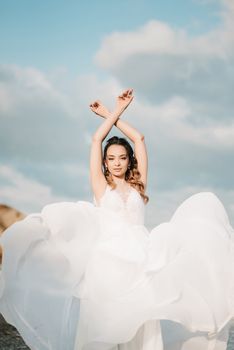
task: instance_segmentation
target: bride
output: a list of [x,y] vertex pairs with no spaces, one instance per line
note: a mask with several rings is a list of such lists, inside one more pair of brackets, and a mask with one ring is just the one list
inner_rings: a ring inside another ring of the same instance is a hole
[[[115,112],[111,114],[98,100],[89,106],[97,114],[106,118],[105,122],[100,126],[93,136],[91,148],[90,167],[91,184],[95,198],[98,202],[104,193],[108,184],[113,188],[115,188],[124,198],[129,191],[130,186],[137,189],[145,203],[149,200],[145,193],[146,184],[147,178],[147,156],[146,147],[144,141],[144,136],[135,129],[119,118],[122,113],[133,100],[132,90],[128,90],[117,98],[117,106]],[[114,137],[109,139],[102,155],[102,143],[114,124],[134,143],[134,153],[129,143],[123,138]],[[101,166],[104,165],[104,174]]]
[[[33,213],[10,227],[0,239],[0,243],[3,248],[3,260],[0,278],[0,311],[7,321],[16,327],[29,347],[34,350],[222,350],[227,348],[228,332],[234,313],[234,234],[225,210],[219,199],[211,192],[196,193],[183,202],[177,209],[169,222],[162,223],[149,232],[144,224],[144,211],[149,198],[146,193],[147,179],[147,153],[143,135],[119,117],[133,100],[133,90],[125,90],[118,98],[114,112],[110,113],[99,100],[89,105],[92,111],[103,118],[103,122],[93,135],[90,156],[90,176],[94,199],[93,203],[83,201],[54,203],[46,205],[40,213]],[[114,125],[134,144],[134,151],[126,138],[113,137],[107,140],[103,150],[101,145]]]

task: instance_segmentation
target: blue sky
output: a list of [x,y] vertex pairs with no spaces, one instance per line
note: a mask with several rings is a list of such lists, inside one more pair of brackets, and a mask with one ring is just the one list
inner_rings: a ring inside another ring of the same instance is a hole
[[1,1],[0,26],[1,62],[24,65],[31,65],[47,71],[56,67],[64,66],[70,71],[75,74],[97,69],[93,63],[93,55],[100,45],[103,37],[114,31],[129,31],[143,25],[148,21],[156,18],[169,23],[174,27],[184,27],[193,35],[207,31],[220,23],[220,3],[216,1],[204,3],[194,0],[177,0],[175,4],[172,0],[157,1],[153,0],[131,0],[111,1],[103,0],[90,2],[77,0],[65,1],[48,0],[43,2],[29,0],[13,1]]
[[191,194],[201,191],[214,191],[223,202],[233,223],[234,221],[234,140],[234,105],[233,101],[234,77],[234,6],[232,0],[200,0],[158,1],[128,0],[115,2],[107,1],[84,2],[78,1],[0,1],[0,125],[0,201],[16,207],[27,213],[40,210],[46,203],[65,200],[74,201],[81,199],[92,200],[89,183],[88,160],[91,135],[100,122],[89,110],[88,105],[93,99],[100,98],[111,108],[118,93],[127,87],[134,87],[135,99],[124,117],[145,134],[149,155],[149,181],[148,190],[150,198],[147,221],[151,227],[155,224],[169,219],[178,205]]

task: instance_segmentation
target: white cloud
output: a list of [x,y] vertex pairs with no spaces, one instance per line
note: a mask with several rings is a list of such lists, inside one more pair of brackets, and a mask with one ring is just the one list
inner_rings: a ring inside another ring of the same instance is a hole
[[114,69],[119,65],[124,64],[124,62],[132,56],[139,55],[151,55],[192,56],[203,56],[210,59],[214,55],[221,58],[228,58],[230,53],[234,55],[234,49],[233,45],[234,39],[233,35],[234,31],[234,6],[232,0],[223,0],[223,10],[222,14],[223,20],[223,25],[207,33],[197,36],[191,36],[183,29],[173,28],[167,23],[156,20],[152,20],[134,31],[126,32],[115,32],[105,37],[99,50],[96,55],[96,62],[102,67],[106,69]]
[[72,97],[64,92],[55,87],[44,73],[33,68],[21,68],[14,65],[1,65],[0,70],[0,118],[1,122],[0,137],[1,148],[6,158],[11,158],[38,161],[55,161],[66,158],[68,161],[77,158],[77,152],[84,149],[84,142],[82,135],[79,131],[85,128],[86,123],[85,118],[78,118],[78,109],[76,101],[77,96]]
[[149,54],[157,52],[158,53],[176,53],[176,46],[179,45],[181,41],[185,40],[183,32],[175,33],[167,24],[154,20],[141,27],[141,28],[133,32],[124,32],[126,33],[116,32],[106,37],[103,41],[100,50],[97,52],[96,57],[97,62],[102,66],[106,68],[110,68],[122,63],[129,56],[141,53]]
[[179,142],[184,141],[185,147],[192,144],[215,150],[231,151],[234,147],[234,102],[233,98],[234,80],[234,9],[232,0],[223,0],[222,24],[212,31],[196,36],[191,36],[185,29],[172,28],[169,24],[156,20],[151,21],[134,31],[113,33],[105,38],[96,56],[96,60],[99,65],[110,72],[114,78],[118,80],[121,85],[133,87],[139,96],[139,102],[134,112],[138,115],[138,119],[143,118],[142,126],[146,125],[143,116],[147,116],[151,133],[154,127],[159,129],[162,134],[160,140],[164,138],[168,141],[168,130],[171,138]]
[[[30,103],[36,99],[41,100],[45,103],[47,103],[52,100],[62,108],[67,115],[73,115],[69,107],[69,103],[68,98],[56,89],[48,79],[45,74],[38,70],[32,67],[28,67],[22,68],[16,65],[0,65],[0,85],[2,96],[2,102],[4,103],[8,98],[8,106],[12,106],[13,113],[17,107],[19,103],[22,103],[22,99],[26,103]],[[4,115],[2,113],[2,118]]]
[[191,124],[190,119],[193,111],[189,103],[186,99],[179,96],[173,96],[172,98],[157,105],[153,105],[147,102],[139,101],[134,102],[133,112],[135,116],[134,119],[137,118],[139,125],[147,130],[148,129],[152,131],[155,128],[160,130],[162,138],[167,138],[167,134],[169,134],[170,138],[180,142],[184,141],[187,143],[208,147],[215,150],[220,149],[234,149],[234,122],[227,125],[209,125],[211,124],[205,125],[201,123],[196,125]]
[[89,107],[90,103],[97,99],[103,101],[111,111],[114,107],[114,96],[118,96],[122,88],[115,78],[109,77],[105,79],[101,79],[101,78],[94,74],[85,74],[87,75],[78,76],[75,81],[74,85],[74,89],[75,93],[79,98],[80,118],[83,118],[82,113],[87,110],[91,122],[93,120],[92,116],[92,112],[90,112]]
[[[42,207],[48,203],[53,203],[53,202],[69,200],[69,197],[63,197],[55,195],[50,187],[43,184],[37,181],[26,176],[12,167],[4,165],[0,165],[0,179],[2,183],[0,186],[0,199],[1,203],[4,203],[14,207],[19,210],[27,214],[35,211],[39,211]],[[8,184],[4,184],[5,181]]]
[[[233,0],[222,0],[222,1],[224,5],[223,18],[224,16],[224,22],[227,29],[228,30],[231,32],[233,32],[233,27],[234,27],[233,23],[234,15],[234,4]],[[233,37],[232,38],[233,40]]]
[[84,176],[88,177],[89,175],[88,170],[88,166],[84,166],[83,164],[77,164],[71,163],[69,164],[65,164],[64,169],[67,175],[72,176]]
[[0,85],[0,111],[1,113],[5,113],[10,110],[11,104],[10,97],[8,92],[7,89]]

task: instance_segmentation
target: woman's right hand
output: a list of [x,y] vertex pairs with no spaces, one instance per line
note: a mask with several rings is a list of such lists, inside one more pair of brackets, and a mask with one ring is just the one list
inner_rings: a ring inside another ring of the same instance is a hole
[[98,101],[94,101],[91,105],[90,103],[90,109],[96,114],[104,118],[108,118],[109,115],[110,117],[110,113],[108,109],[104,106],[100,100],[96,100]]
[[133,89],[127,89],[129,90],[125,90],[122,94],[117,97],[117,100],[115,112],[120,116],[132,101],[134,97],[133,94]]

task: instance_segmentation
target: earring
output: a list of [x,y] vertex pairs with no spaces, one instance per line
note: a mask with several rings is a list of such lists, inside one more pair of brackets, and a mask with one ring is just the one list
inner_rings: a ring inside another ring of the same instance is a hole
[[128,169],[132,168],[131,167],[130,163],[128,166]]
[[106,164],[104,165],[105,169],[105,173],[108,173],[109,171],[107,165]]

